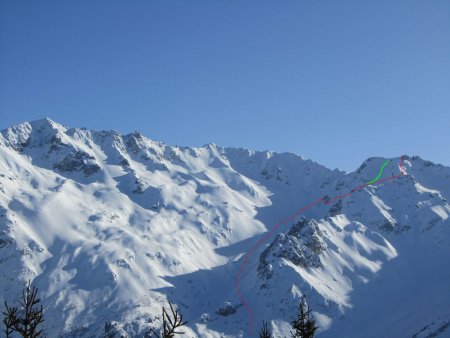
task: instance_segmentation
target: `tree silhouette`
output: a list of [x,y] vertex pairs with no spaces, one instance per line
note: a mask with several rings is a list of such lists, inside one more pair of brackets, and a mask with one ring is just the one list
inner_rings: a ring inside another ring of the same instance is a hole
[[259,338],[271,338],[272,336],[272,334],[269,328],[268,327],[268,323],[264,321],[263,320],[263,325],[259,332]]
[[169,301],[170,311],[171,309],[171,315],[169,315],[164,307],[162,312],[163,316],[162,337],[154,330],[150,328],[150,332],[154,335],[159,338],[173,338],[177,334],[184,334],[184,332],[176,331],[179,328],[187,323],[187,321],[183,321],[182,315],[177,311],[173,307]]
[[10,307],[5,300],[5,311],[3,311],[4,318],[3,323],[5,326],[5,333],[7,338],[10,338],[14,332],[18,333],[24,338],[44,338],[42,335],[42,330],[39,330],[38,326],[44,322],[42,305],[38,306],[41,301],[37,296],[38,289],[33,286],[32,289],[30,280],[22,293],[22,299],[19,303],[19,307]]
[[311,315],[311,311],[308,305],[307,305],[305,296],[302,296],[298,309],[297,317],[291,322],[292,326],[295,331],[294,333],[291,333],[292,337],[305,338],[313,338],[318,328],[315,320]]

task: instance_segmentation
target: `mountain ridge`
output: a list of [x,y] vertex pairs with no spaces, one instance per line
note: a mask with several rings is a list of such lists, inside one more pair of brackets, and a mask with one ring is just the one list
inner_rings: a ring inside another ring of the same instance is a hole
[[[151,140],[136,132],[123,135],[115,131],[93,131],[83,128],[67,128],[47,118],[17,125],[0,131],[0,181],[1,231],[0,244],[2,275],[0,280],[1,300],[11,301],[20,288],[15,281],[31,279],[40,287],[49,318],[46,328],[48,337],[104,337],[104,322],[110,323],[108,331],[140,338],[149,327],[158,327],[160,307],[171,299],[189,319],[188,335],[201,337],[248,336],[248,317],[232,288],[240,260],[252,244],[282,218],[319,197],[339,195],[374,178],[385,159],[380,157],[367,158],[356,171],[348,173],[330,169],[294,154],[221,147],[211,144],[198,148],[170,146]],[[359,319],[362,324],[353,324],[354,308],[368,309],[359,291],[368,287],[374,295],[392,292],[382,278],[379,290],[373,282],[381,273],[389,282],[395,277],[389,269],[392,263],[405,271],[405,276],[415,276],[415,272],[402,257],[414,257],[425,272],[427,260],[441,262],[432,272],[443,280],[424,284],[421,296],[430,295],[430,300],[424,304],[434,310],[420,323],[417,318],[423,311],[408,315],[404,325],[394,325],[390,337],[396,337],[401,332],[423,337],[445,326],[450,315],[446,308],[445,282],[450,280],[443,263],[450,255],[449,222],[450,168],[411,156],[405,156],[412,165],[401,179],[372,186],[329,205],[323,205],[304,213],[306,230],[299,229],[298,221],[279,229],[280,234],[270,239],[251,262],[243,277],[242,287],[256,311],[256,320],[270,320],[275,334],[286,335],[290,312],[301,295],[306,294],[321,328],[320,336],[336,337],[337,331],[352,337],[352,330],[359,330],[359,337],[371,337],[371,330],[377,332],[368,315]],[[395,157],[384,170],[385,177],[399,173]],[[399,306],[398,315],[383,319],[386,326],[406,315],[406,310]],[[411,242],[417,241],[426,253],[425,258],[415,255]],[[257,273],[271,265],[271,276]],[[411,292],[419,286],[408,282]],[[404,298],[405,308],[412,302]],[[426,291],[432,286],[438,291]],[[380,310],[388,303],[378,305]]]

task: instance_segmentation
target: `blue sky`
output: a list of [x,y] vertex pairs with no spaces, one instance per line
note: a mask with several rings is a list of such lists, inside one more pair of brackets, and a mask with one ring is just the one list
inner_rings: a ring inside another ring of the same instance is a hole
[[221,145],[294,152],[334,168],[353,170],[368,156],[398,156],[402,154],[414,154],[450,166],[450,2],[446,0],[368,1],[364,0],[270,1],[201,0],[165,1],[100,1],[28,1],[6,0],[0,3],[0,129],[21,122],[47,116],[65,125],[98,129],[115,129],[125,133],[139,130],[150,138],[172,144],[198,146],[212,142]]

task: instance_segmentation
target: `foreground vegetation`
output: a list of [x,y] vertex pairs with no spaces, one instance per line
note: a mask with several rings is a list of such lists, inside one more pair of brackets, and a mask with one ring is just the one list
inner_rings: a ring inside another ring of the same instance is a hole
[[[38,289],[31,285],[30,280],[22,292],[22,297],[18,302],[18,306],[10,306],[5,300],[5,310],[2,312],[3,316],[4,332],[7,338],[19,337],[26,338],[45,338],[41,328],[44,321],[44,311],[40,300],[37,295]],[[182,316],[169,301],[170,313],[163,306],[162,311],[162,326],[159,331],[154,329],[150,329],[145,333],[145,337],[168,338],[173,338],[177,335],[182,335],[185,333],[179,330],[188,323],[184,321]],[[318,328],[314,319],[311,315],[311,311],[306,301],[306,297],[302,297],[298,309],[296,316],[291,323],[292,328],[291,337],[296,338],[313,338]],[[259,338],[273,338],[268,322],[263,321],[262,327],[259,332]]]

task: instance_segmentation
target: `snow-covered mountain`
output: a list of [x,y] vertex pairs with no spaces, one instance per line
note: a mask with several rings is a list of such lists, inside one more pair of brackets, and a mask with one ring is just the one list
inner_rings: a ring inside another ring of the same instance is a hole
[[[15,302],[28,278],[38,287],[45,306],[45,332],[48,337],[142,337],[150,327],[160,327],[161,307],[172,301],[189,322],[185,337],[249,337],[250,314],[236,294],[236,278],[246,253],[259,241],[264,242],[250,255],[237,285],[251,310],[254,337],[263,320],[269,321],[276,336],[289,336],[289,325],[301,296],[305,295],[320,326],[320,337],[450,337],[450,168],[405,155],[407,173],[395,179],[363,187],[330,203],[318,203],[279,227],[274,235],[262,241],[274,225],[321,197],[325,201],[349,192],[376,177],[385,158],[369,158],[353,173],[332,170],[294,154],[219,147],[213,144],[198,148],[170,146],[151,140],[138,133],[122,135],[117,132],[67,128],[47,118],[14,126],[0,132],[0,302]],[[399,158],[392,158],[381,177],[399,175]]]

